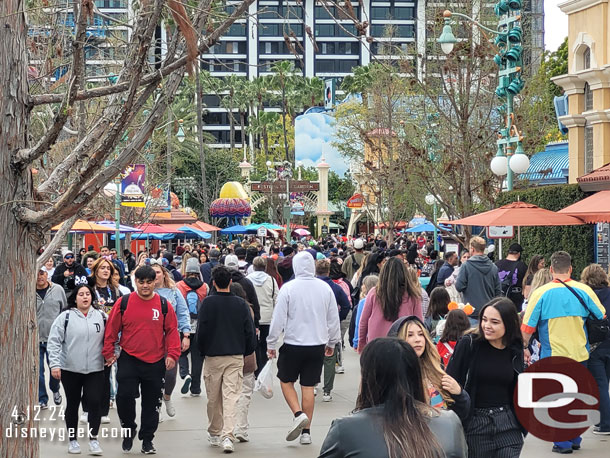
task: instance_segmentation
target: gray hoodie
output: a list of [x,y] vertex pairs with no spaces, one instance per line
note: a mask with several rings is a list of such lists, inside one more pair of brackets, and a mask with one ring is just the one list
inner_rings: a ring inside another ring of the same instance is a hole
[[39,343],[47,342],[51,326],[56,318],[66,306],[67,302],[65,292],[61,286],[51,282],[49,282],[49,286],[43,301],[38,294],[36,294],[37,316],[38,327]]
[[498,275],[498,270],[494,263],[485,255],[475,255],[462,265],[458,274],[455,285],[457,291],[463,293],[464,302],[472,305],[475,309],[471,317],[476,319],[479,315],[479,310],[488,302],[495,297],[502,296],[501,286]]
[[255,271],[246,276],[252,283],[256,292],[260,308],[260,319],[259,323],[263,325],[269,325],[271,322],[273,311],[279,290],[276,280],[265,272],[263,271]]
[[[49,356],[49,365],[50,369],[57,368],[82,374],[87,374],[102,371],[104,367],[104,360],[102,352],[105,328],[105,313],[92,307],[86,316],[76,308],[71,308],[61,313],[52,324],[47,345],[47,349]],[[67,327],[64,333],[66,314],[70,314]]]

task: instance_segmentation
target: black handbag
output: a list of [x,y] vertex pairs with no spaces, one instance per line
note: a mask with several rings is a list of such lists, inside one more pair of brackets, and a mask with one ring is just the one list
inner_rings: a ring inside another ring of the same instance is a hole
[[[598,344],[604,341],[610,337],[610,323],[608,320],[607,316],[601,319],[598,319],[589,314],[589,315],[585,323],[587,331],[589,343],[592,344]],[[578,299],[586,310],[589,310],[581,296],[576,293],[574,289],[561,280],[557,280],[560,282],[572,292]]]

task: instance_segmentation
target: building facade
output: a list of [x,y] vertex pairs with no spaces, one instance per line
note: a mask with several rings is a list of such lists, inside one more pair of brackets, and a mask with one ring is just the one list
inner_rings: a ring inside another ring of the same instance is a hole
[[609,0],[568,0],[559,5],[562,11],[567,14],[569,19],[568,32],[568,74],[556,77],[552,80],[563,89],[568,98],[568,114],[558,119],[568,128],[569,150],[569,183],[577,183],[578,178],[610,162],[610,34],[608,30],[610,18]]
[[[384,0],[362,0],[348,5],[340,1],[303,0],[299,1],[257,0],[250,7],[248,17],[237,21],[210,51],[202,56],[202,68],[209,71],[213,76],[222,77],[233,74],[251,79],[270,74],[272,65],[278,61],[289,60],[305,77],[335,78],[339,81],[347,75],[352,74],[355,67],[364,66],[377,59],[396,63],[408,61],[408,66],[401,65],[401,71],[423,78],[426,61],[445,58],[435,40],[440,36],[439,17],[443,10],[467,6],[467,12],[483,20],[489,26],[494,27],[493,7],[496,3],[477,0],[471,2]],[[527,33],[524,42],[524,58],[533,69],[539,64],[544,46],[543,11],[543,0],[524,0],[523,5],[524,13],[529,19],[523,23]],[[213,147],[229,147],[229,122],[227,110],[221,107],[219,97],[209,96],[206,100],[207,114],[204,120],[206,131],[216,139]],[[238,128],[235,140],[238,145],[241,141],[241,133]],[[359,30],[356,23],[369,25]],[[233,9],[230,4],[225,11],[230,13]]]

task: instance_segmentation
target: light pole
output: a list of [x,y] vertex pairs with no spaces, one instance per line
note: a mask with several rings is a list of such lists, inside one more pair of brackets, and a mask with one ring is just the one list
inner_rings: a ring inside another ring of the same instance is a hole
[[433,229],[434,235],[434,250],[438,252],[439,248],[438,239],[437,218],[437,200],[432,194],[428,194],[425,198],[426,204],[433,206],[433,213],[434,231]]
[[452,12],[448,10],[444,11],[444,27],[441,35],[437,40],[445,54],[450,54],[457,40],[452,31],[451,24],[451,17],[457,17],[462,18],[482,29],[496,35],[494,42],[498,49],[498,53],[494,57],[494,61],[499,67],[499,83],[495,93],[503,103],[498,109],[499,113],[504,117],[504,127],[498,132],[497,153],[490,165],[493,173],[500,176],[506,175],[507,190],[513,190],[514,173],[525,173],[529,167],[529,158],[523,153],[522,142],[523,138],[515,123],[513,107],[514,96],[520,93],[524,86],[522,75],[522,55],[523,49],[521,43],[522,36],[521,19],[522,0],[499,0],[494,9],[495,13],[499,18],[498,30],[494,30],[487,27],[465,14]]

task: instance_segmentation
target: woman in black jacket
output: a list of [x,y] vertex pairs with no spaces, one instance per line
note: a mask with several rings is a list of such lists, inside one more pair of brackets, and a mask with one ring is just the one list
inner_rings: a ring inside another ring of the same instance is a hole
[[418,358],[414,350],[406,342],[396,338],[377,338],[366,346],[361,356],[361,386],[354,415],[334,420],[322,446],[319,458],[437,458],[441,456],[450,458],[467,457],[466,444],[459,418],[452,412],[438,410],[427,405]]
[[519,319],[512,300],[505,298],[496,298],[484,306],[480,313],[481,317],[477,334],[464,336],[458,343],[446,371],[469,393],[471,400],[470,414],[463,423],[468,445],[468,456],[472,458],[501,456],[505,458],[512,457],[519,457],[523,446],[524,431],[517,419],[514,411],[513,394],[519,374],[524,371],[523,343],[519,326]]

